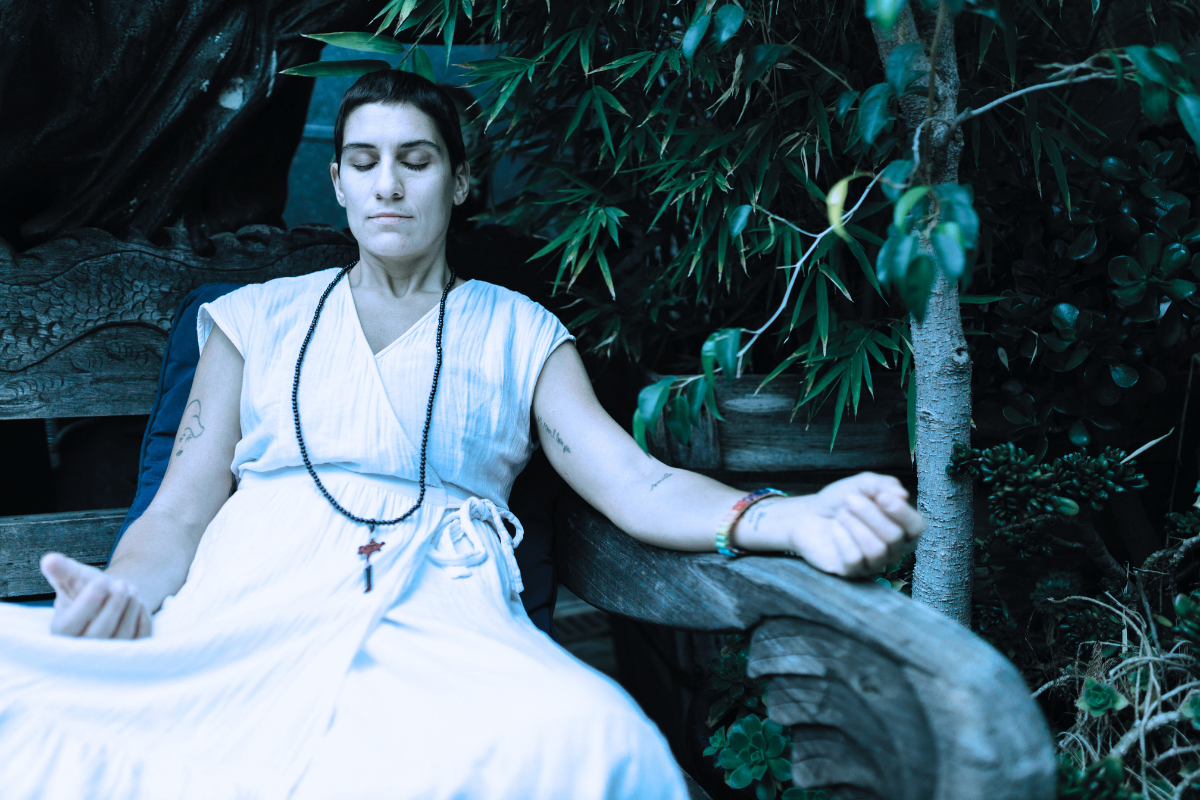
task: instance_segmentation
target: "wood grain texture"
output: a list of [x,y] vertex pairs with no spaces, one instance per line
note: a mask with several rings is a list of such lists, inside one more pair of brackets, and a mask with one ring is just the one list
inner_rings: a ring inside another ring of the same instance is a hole
[[945,617],[873,582],[852,582],[826,575],[795,558],[759,556],[730,559],[714,554],[692,554],[659,549],[633,540],[574,495],[560,500],[556,530],[556,564],[561,582],[587,602],[612,613],[656,624],[697,631],[753,631],[749,675],[769,679],[768,706],[771,717],[793,729],[793,775],[800,787],[839,786],[846,797],[884,800],[1047,800],[1054,795],[1055,762],[1052,742],[1045,721],[1016,669],[983,640]]
[[105,566],[128,508],[5,517],[0,517],[0,597],[7,598],[49,593],[53,591],[40,573],[39,562],[42,555],[52,551],[62,552],[82,562],[96,566]]
[[722,469],[732,471],[829,470],[908,470],[913,465],[907,449],[907,434],[903,415],[896,412],[904,400],[898,389],[877,385],[875,400],[864,394],[856,417],[849,411],[844,415],[832,453],[833,412],[827,405],[809,421],[806,407],[792,416],[793,406],[801,388],[799,375],[783,374],[759,390],[762,376],[747,375],[730,382],[718,378],[715,394],[717,407],[725,421],[715,422],[705,409],[699,425],[693,427],[693,440],[685,447],[667,436],[660,417],[652,453],[666,463],[688,469]]
[[168,228],[168,241],[159,245],[140,237],[124,241],[97,229],[77,229],[21,254],[0,249],[0,419],[139,414],[148,412],[153,400],[162,352],[174,311],[182,297],[201,284],[225,281],[251,283],[343,265],[357,256],[357,247],[349,237],[327,226],[303,226],[287,231],[256,225],[212,237],[212,251],[201,255],[192,250],[184,232]]

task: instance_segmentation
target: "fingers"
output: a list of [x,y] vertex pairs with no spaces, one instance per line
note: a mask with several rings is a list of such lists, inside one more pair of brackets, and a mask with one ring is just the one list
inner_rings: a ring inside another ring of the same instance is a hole
[[108,597],[103,605],[92,620],[85,627],[81,636],[88,638],[95,638],[108,639],[113,637],[120,623],[128,608],[131,598],[131,594],[125,582],[117,581],[110,587]]
[[116,639],[136,639],[136,633],[143,604],[139,600],[131,586],[130,599],[112,637]]
[[851,479],[862,492],[873,499],[886,494],[898,495],[903,500],[907,500],[909,496],[908,492],[896,477],[888,475],[882,475],[869,472],[865,472],[855,476]]
[[58,595],[64,595],[67,600],[74,600],[79,594],[101,572],[95,568],[85,565],[60,553],[52,552],[43,556],[40,563],[41,571]]
[[144,604],[138,603],[139,611],[135,633],[133,638],[148,638],[152,633],[152,619]]
[[847,510],[870,530],[884,545],[889,547],[903,539],[905,535],[904,529],[884,513],[878,503],[858,494],[852,494],[847,498],[846,505]]
[[97,571],[97,576],[83,588],[75,599],[60,606],[56,599],[56,611],[51,626],[51,632],[57,635],[108,639],[113,638],[126,639],[141,638],[150,635],[150,618],[144,606],[137,597],[135,587],[126,581],[107,577]]
[[909,539],[916,539],[924,533],[926,526],[925,520],[919,512],[905,501],[893,495],[884,495],[876,501],[878,506],[892,520],[904,530],[905,536]]
[[835,518],[840,527],[848,533],[857,551],[847,562],[847,566],[852,574],[859,574],[865,571],[874,572],[884,567],[888,549],[887,544],[880,539],[862,522],[846,509],[841,509]]
[[81,636],[89,624],[102,609],[109,597],[109,583],[103,579],[91,581],[80,593],[60,614],[57,609],[50,629],[53,634],[68,636]]
[[871,473],[862,473],[852,478],[858,488],[880,508],[892,521],[903,529],[905,536],[911,539],[917,538],[925,531],[925,521],[918,511],[908,503],[909,493],[896,477]]

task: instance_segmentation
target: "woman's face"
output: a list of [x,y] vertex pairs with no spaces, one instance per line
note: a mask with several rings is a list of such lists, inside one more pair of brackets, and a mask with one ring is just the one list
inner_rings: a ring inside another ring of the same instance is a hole
[[466,199],[470,174],[465,162],[456,171],[451,168],[447,147],[432,119],[415,106],[372,103],[357,107],[346,119],[340,163],[331,164],[331,175],[338,201],[347,211],[349,228],[362,248],[381,259],[408,259],[441,254],[453,207]]

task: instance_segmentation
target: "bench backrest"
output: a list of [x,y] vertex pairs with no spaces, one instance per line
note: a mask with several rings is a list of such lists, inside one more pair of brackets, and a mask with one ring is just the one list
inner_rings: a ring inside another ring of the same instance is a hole
[[[341,233],[321,225],[284,231],[259,226],[213,237],[213,253],[198,256],[181,234],[165,246],[144,240],[122,241],[98,230],[80,230],[17,256],[0,256],[0,419],[82,417],[147,414],[153,405],[164,347],[173,314],[181,298],[200,284],[228,281],[250,283],[342,265],[354,257],[355,245]],[[660,434],[660,458],[679,467],[731,473],[785,472],[776,483],[786,490],[804,489],[803,473],[910,470],[902,414],[899,426],[886,423],[900,399],[898,393],[879,387],[876,401],[863,400],[857,420],[846,415],[831,453],[832,414],[826,410],[806,425],[803,411],[792,420],[792,408],[800,386],[797,377],[783,374],[759,392],[757,376],[717,382],[716,398],[726,422],[717,423],[705,412],[686,448]],[[93,565],[105,564],[127,508],[63,513],[0,517],[0,599],[50,593],[37,567],[41,554],[54,548]]]

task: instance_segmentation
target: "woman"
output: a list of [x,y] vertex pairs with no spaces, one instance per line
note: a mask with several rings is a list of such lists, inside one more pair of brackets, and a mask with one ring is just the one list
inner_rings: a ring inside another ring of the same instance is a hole
[[334,189],[361,249],[356,265],[242,288],[202,307],[198,324],[202,352],[180,434],[165,477],[149,509],[128,529],[105,572],[50,553],[42,569],[58,593],[53,611],[0,607],[0,796],[26,798],[681,798],[686,794],[662,737],[615,684],[576,661],[533,627],[518,600],[521,585],[513,554],[522,530],[505,506],[508,490],[538,442],[565,481],[630,535],[663,547],[701,551],[715,547],[792,551],[836,575],[863,574],[894,558],[924,527],[896,480],[864,473],[804,498],[769,497],[751,507],[739,491],[648,457],[598,405],[570,336],[551,314],[525,297],[483,282],[457,280],[444,254],[451,209],[467,197],[469,174],[454,104],[432,83],[391,70],[365,75],[344,96],[335,129]]

